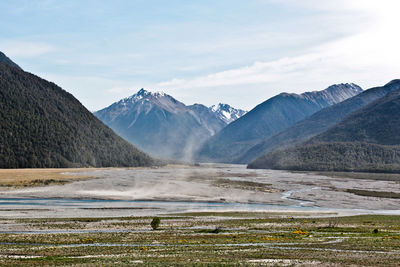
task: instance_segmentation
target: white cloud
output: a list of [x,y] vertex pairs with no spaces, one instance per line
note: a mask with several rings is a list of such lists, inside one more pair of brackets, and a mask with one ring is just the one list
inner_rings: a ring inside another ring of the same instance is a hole
[[[366,88],[384,83],[400,74],[400,55],[397,51],[400,44],[400,37],[398,33],[400,0],[333,0],[329,1],[313,0],[257,0],[261,2],[272,2],[284,8],[275,8],[282,16],[261,19],[256,23],[224,24],[192,28],[193,24],[178,25],[170,29],[166,26],[135,33],[136,39],[121,39],[120,49],[111,49],[112,43],[100,42],[99,48],[90,42],[74,44],[75,37],[61,42],[55,38],[27,39],[0,39],[0,49],[17,62],[40,63],[38,73],[45,73],[51,62],[56,63],[56,68],[50,69],[45,77],[50,77],[75,95],[90,109],[95,110],[133,93],[142,87],[152,90],[162,90],[188,104],[196,102],[209,105],[222,101],[247,109],[282,91],[299,92],[322,89],[334,83],[343,82],[355,82]],[[41,56],[56,51],[58,55]],[[50,44],[57,44],[57,48]]]
[[[320,90],[333,83],[346,82],[355,82],[367,88],[373,86],[380,85],[400,76],[400,54],[397,49],[400,45],[400,37],[397,33],[400,20],[397,13],[400,8],[400,2],[391,0],[375,1],[364,0],[346,1],[334,1],[335,5],[329,3],[330,12],[339,12],[345,10],[349,10],[365,19],[364,27],[353,35],[332,41],[310,48],[308,52],[296,56],[279,58],[270,61],[256,62],[250,65],[186,79],[176,78],[169,81],[160,82],[157,86],[161,88],[174,89],[184,95],[183,91],[193,92],[194,89],[211,89],[229,97],[230,93],[239,94],[249,94],[248,90],[235,90],[239,88],[251,88],[262,97],[271,97],[277,88],[294,92],[309,90]],[[303,0],[300,5],[316,9],[327,8],[326,1]],[[270,88],[270,96],[264,92]],[[295,3],[290,0],[284,3]],[[263,88],[263,91],[254,88]]]
[[46,43],[38,42],[21,41],[9,40],[0,40],[0,50],[4,52],[7,56],[18,58],[31,58],[41,56],[48,53],[55,51],[55,48],[51,45]]
[[254,84],[271,82],[276,81],[281,79],[283,75],[290,75],[315,63],[315,61],[320,60],[322,55],[317,53],[313,54],[308,54],[296,57],[286,57],[274,61],[264,62],[255,62],[254,64],[240,68],[228,70],[186,80],[184,79],[173,79],[169,81],[159,83],[158,86],[163,87],[186,88],[225,86],[231,85]]

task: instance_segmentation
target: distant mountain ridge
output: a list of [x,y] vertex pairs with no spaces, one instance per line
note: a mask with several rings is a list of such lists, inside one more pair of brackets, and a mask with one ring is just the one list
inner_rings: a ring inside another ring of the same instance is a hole
[[217,116],[228,124],[238,119],[248,112],[247,111],[239,109],[234,108],[227,104],[219,103],[218,105],[214,105],[210,107],[211,111],[217,114]]
[[201,161],[212,162],[224,162],[229,163],[233,162],[250,148],[265,139],[279,132],[301,120],[322,109],[333,104],[338,103],[363,91],[361,88],[354,84],[349,83],[333,85],[322,91],[307,92],[302,94],[294,94],[282,93],[260,104],[240,118],[228,125],[217,134],[210,138],[200,149],[197,154],[197,159]]
[[394,80],[381,88],[390,88],[393,90],[386,95],[355,111],[333,126],[324,132],[312,138],[308,141],[298,146],[269,153],[258,158],[249,164],[248,168],[264,168],[298,170],[333,171],[357,171],[380,172],[400,172],[400,80]]
[[226,122],[211,109],[201,104],[196,104],[187,106],[169,95],[161,92],[157,92],[153,93],[144,89],[141,89],[135,94],[94,113],[97,117],[123,137],[135,145],[147,152],[158,157],[176,159],[190,160],[194,151],[208,138],[216,133],[226,125]]
[[383,87],[390,87],[394,89],[393,91],[349,115],[333,127],[330,128],[326,131],[312,138],[308,143],[335,142],[361,142],[385,145],[400,145],[400,80],[394,80]]
[[72,167],[120,167],[149,166],[155,164],[154,160],[117,135],[100,121],[73,96],[56,85],[24,71],[9,63],[0,63],[0,133],[0,168],[49,168]]
[[337,104],[325,108],[288,128],[283,131],[264,140],[252,147],[236,159],[235,163],[249,163],[262,155],[277,149],[281,149],[299,144],[306,141],[312,137],[321,133],[342,120],[351,113],[384,96],[394,90],[400,89],[400,83],[395,80],[381,87],[376,87],[366,90],[355,96]]

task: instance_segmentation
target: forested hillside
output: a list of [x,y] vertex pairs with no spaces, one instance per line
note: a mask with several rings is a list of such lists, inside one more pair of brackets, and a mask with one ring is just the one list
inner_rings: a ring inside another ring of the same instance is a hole
[[400,172],[400,146],[386,146],[375,144],[352,142],[347,143],[331,142],[332,143],[309,144],[274,152],[269,153],[255,160],[247,166],[251,169],[274,169],[304,171],[348,171],[371,172]]
[[117,135],[100,121],[70,94],[53,83],[49,82],[9,64],[0,63],[0,168],[9,168],[76,167],[145,166],[152,165],[154,160]]

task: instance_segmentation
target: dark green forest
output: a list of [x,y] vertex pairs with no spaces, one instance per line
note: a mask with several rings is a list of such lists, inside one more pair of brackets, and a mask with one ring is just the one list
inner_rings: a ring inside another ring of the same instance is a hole
[[123,166],[146,166],[154,164],[154,160],[117,135],[100,121],[75,98],[70,94],[55,84],[42,79],[32,74],[23,71],[16,67],[0,63],[0,168],[49,168],[72,167],[100,167]]
[[271,152],[257,159],[248,165],[248,168],[258,169],[261,168],[306,171],[348,171],[371,172],[400,172],[400,146],[387,146],[375,144],[361,143],[356,142],[346,143],[325,143],[304,145],[280,151]]

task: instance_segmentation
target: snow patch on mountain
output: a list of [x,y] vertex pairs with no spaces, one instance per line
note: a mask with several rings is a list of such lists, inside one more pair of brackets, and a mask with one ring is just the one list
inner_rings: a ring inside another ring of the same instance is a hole
[[236,120],[248,112],[240,109],[238,109],[234,108],[227,104],[219,103],[218,105],[214,105],[209,108],[209,109],[217,115],[220,119],[224,121],[228,124]]
[[357,85],[353,83],[344,83],[340,84],[337,84],[329,86],[328,88],[322,91],[304,93],[304,94],[301,95],[307,98],[311,98],[314,100],[318,99],[325,101],[330,105],[336,104],[341,102],[362,92],[362,88]]
[[142,88],[135,94],[129,97],[125,98],[121,100],[121,103],[130,103],[128,102],[134,103],[140,100],[153,97],[154,98],[158,98],[168,96],[163,92],[151,92],[146,90]]

